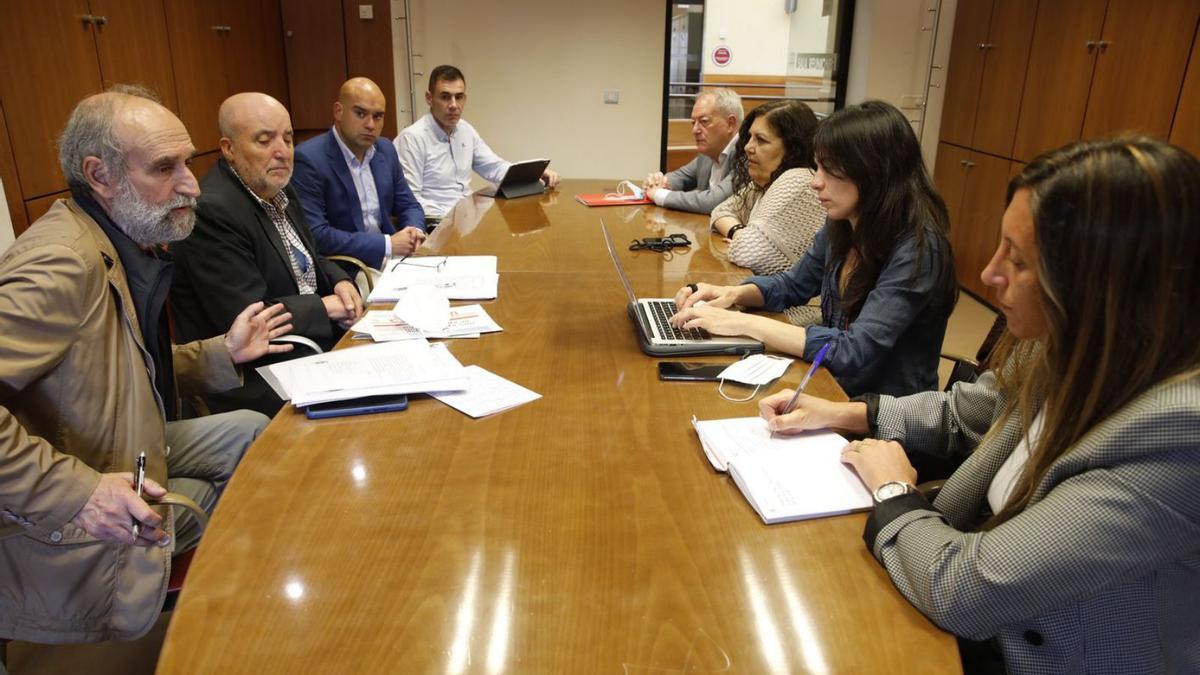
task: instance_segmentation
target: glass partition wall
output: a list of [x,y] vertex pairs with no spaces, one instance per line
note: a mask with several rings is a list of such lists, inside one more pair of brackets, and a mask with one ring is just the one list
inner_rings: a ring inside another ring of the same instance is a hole
[[740,93],[746,111],[771,100],[796,99],[805,101],[821,117],[844,105],[854,0],[668,0],[661,162],[664,171],[675,169],[689,161],[696,153],[689,117],[696,96],[706,88],[725,86]]

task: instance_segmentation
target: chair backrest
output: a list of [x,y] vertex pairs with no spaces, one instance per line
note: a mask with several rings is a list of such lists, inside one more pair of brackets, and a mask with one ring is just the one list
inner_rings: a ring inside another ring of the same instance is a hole
[[957,382],[973,382],[984,372],[990,368],[990,359],[995,348],[1006,327],[1006,317],[1001,313],[996,318],[976,354],[975,359],[944,353],[940,356],[952,362],[953,366],[943,391],[949,391]]

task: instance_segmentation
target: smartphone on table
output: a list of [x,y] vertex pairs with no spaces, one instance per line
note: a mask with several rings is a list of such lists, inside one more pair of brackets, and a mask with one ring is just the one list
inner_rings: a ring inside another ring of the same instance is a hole
[[657,363],[659,379],[666,381],[718,381],[720,374],[727,368],[728,364],[697,362],[663,361]]
[[310,419],[319,419],[405,410],[408,406],[408,395],[394,395],[388,394],[315,404],[306,407],[306,416]]

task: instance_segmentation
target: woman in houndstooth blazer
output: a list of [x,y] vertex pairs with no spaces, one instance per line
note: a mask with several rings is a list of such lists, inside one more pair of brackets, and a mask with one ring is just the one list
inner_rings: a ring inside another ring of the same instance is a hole
[[[805,396],[795,413],[781,415],[790,391],[764,399],[761,409],[771,428],[786,431],[835,425],[873,437],[849,444],[843,454],[877,498],[863,538],[903,594],[938,625],[968,640],[987,640],[999,650],[1009,673],[1200,673],[1200,505],[1200,177],[1200,160],[1177,148],[1146,137],[1076,143],[1033,160],[1011,183],[1000,245],[984,274],[1009,322],[999,371],[945,393],[925,393],[903,398],[872,396],[841,405]],[[911,487],[917,479],[904,450],[967,457],[931,504]],[[969,668],[983,664],[964,653]]]

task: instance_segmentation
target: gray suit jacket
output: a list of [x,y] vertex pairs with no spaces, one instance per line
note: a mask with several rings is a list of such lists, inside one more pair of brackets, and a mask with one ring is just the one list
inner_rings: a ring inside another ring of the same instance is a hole
[[[989,372],[977,384],[959,385],[950,393],[932,392],[901,398],[881,397],[876,423],[879,437],[900,440],[908,450],[950,454],[978,447],[945,485],[932,507],[906,509],[875,525],[874,552],[905,597],[942,628],[971,639],[998,638],[1009,673],[1200,673],[1200,546],[1200,376],[1157,385],[1094,428],[1052,465],[1025,511],[990,532],[973,531],[986,504],[989,483],[1021,438],[1021,425],[1014,414],[985,444],[980,440],[1000,414],[1004,402]],[[890,501],[871,515],[874,520]]]
[[665,175],[671,192],[665,198],[663,206],[670,209],[698,213],[708,214],[719,204],[732,194],[732,173],[728,171],[720,182],[710,185],[710,178],[714,164],[713,160],[702,154],[698,154],[691,162]]

